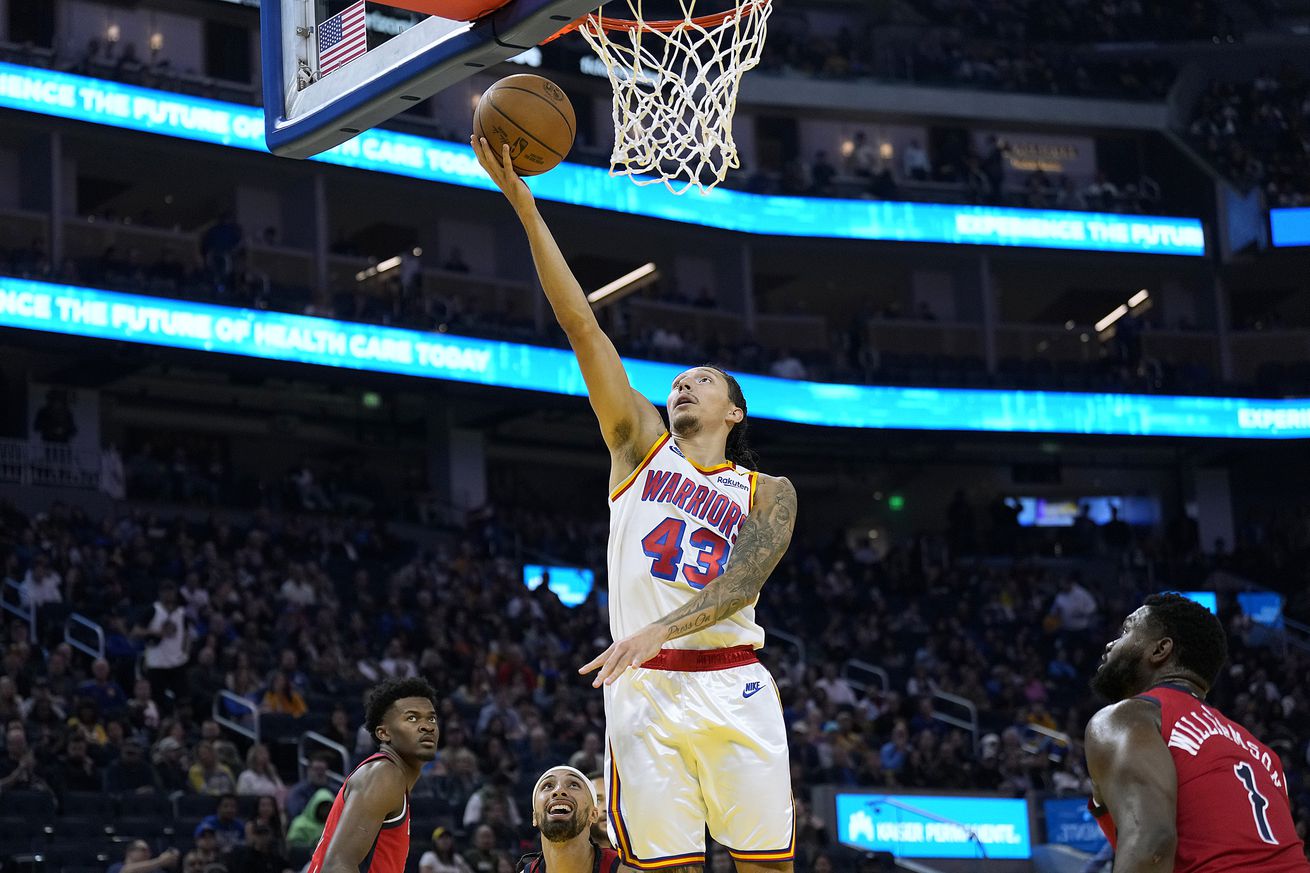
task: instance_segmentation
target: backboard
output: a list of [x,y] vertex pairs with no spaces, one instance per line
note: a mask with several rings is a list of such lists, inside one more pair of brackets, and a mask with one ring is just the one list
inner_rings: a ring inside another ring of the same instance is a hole
[[[395,4],[353,3],[348,0],[264,0],[261,9],[261,38],[266,137],[268,149],[279,156],[305,158],[323,152],[484,68],[505,61],[542,42],[569,23],[599,5],[600,0],[489,0],[481,4],[467,0],[395,0]],[[359,33],[375,8],[386,13],[387,33]],[[493,10],[472,21],[420,14],[439,9],[458,16],[490,6]],[[358,54],[366,38],[368,51]]]

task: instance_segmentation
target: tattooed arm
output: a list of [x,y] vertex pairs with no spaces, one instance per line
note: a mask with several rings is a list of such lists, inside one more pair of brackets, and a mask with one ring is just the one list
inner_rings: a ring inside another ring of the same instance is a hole
[[600,668],[592,687],[613,683],[629,666],[636,666],[655,656],[664,642],[708,628],[755,602],[764,584],[788,547],[794,527],[796,506],[796,490],[786,478],[760,475],[757,487],[756,506],[743,523],[725,570],[685,604],[634,634],[613,644],[579,671],[582,675]]

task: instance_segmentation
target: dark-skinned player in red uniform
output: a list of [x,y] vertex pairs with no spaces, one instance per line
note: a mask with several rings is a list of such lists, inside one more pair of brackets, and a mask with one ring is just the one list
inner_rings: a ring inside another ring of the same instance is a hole
[[1278,756],[1244,729],[1204,702],[1227,656],[1227,639],[1220,620],[1206,608],[1176,593],[1153,595],[1124,621],[1120,636],[1110,643],[1091,686],[1113,703],[1098,712],[1088,724],[1085,744],[1089,771],[1094,784],[1092,810],[1115,850],[1114,873],[1310,873],[1292,817],[1285,776]]
[[361,762],[347,778],[334,801],[307,873],[403,873],[408,858],[410,809],[409,792],[418,779],[423,765],[436,757],[438,733],[434,688],[420,678],[387,680],[374,687],[367,697],[365,726],[379,743],[379,751]]

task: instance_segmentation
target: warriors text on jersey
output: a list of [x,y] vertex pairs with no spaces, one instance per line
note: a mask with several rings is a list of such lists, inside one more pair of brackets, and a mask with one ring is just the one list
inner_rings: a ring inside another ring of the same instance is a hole
[[[639,465],[612,493],[608,561],[611,629],[614,639],[622,639],[681,606],[724,570],[740,529],[752,507],[758,474],[730,463],[703,469],[682,454],[668,433],[663,434]],[[665,647],[692,649],[717,649],[743,645],[760,648],[764,641],[764,630],[754,621],[754,604],[708,628],[672,641]]]
[[[383,822],[374,840],[372,847],[359,866],[360,873],[404,873],[409,851],[410,806],[407,792],[401,811]],[[338,792],[326,820],[322,835],[306,873],[318,873],[322,870],[328,848],[333,838],[345,804],[346,795],[351,786],[351,778],[364,766],[375,766],[378,761],[391,762],[389,756],[379,753],[368,757],[356,767]]]
[[[1176,873],[1219,873],[1223,871],[1259,871],[1263,873],[1310,873],[1292,817],[1285,777],[1278,756],[1243,728],[1178,685],[1160,685],[1138,696],[1161,705],[1161,734],[1169,749],[1177,773],[1177,828]],[[1117,829],[1107,810],[1092,808],[1112,845],[1117,841]]]

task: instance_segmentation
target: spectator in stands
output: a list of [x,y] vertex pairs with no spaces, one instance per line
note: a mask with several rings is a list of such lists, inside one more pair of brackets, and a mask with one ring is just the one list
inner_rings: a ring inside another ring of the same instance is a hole
[[0,792],[18,790],[52,791],[47,778],[45,769],[38,763],[34,753],[29,746],[26,733],[22,727],[12,726],[6,731],[5,754],[0,759]]
[[584,737],[582,748],[572,754],[568,760],[568,765],[584,773],[603,770],[604,764],[604,754],[600,735],[596,732],[590,730]]
[[101,450],[100,462],[99,485],[100,491],[113,500],[123,500],[126,493],[125,471],[122,457],[115,445],[110,443]]
[[100,712],[109,715],[121,710],[127,705],[127,696],[117,681],[112,678],[110,663],[102,658],[94,661],[92,665],[92,677],[80,684],[76,692],[77,697],[93,700]]
[[156,743],[153,762],[159,775],[163,792],[170,794],[179,791],[192,790],[189,773],[189,766],[184,756],[185,748],[181,741],[171,736],[165,736]]
[[221,863],[221,855],[219,851],[216,831],[211,827],[206,826],[198,829],[194,836],[195,846],[185,857],[183,863],[183,873],[209,873],[212,865],[219,865],[219,870],[225,870]]
[[85,737],[96,749],[96,754],[104,754],[105,747],[109,742],[108,730],[94,701],[89,699],[78,699],[75,703],[75,715],[68,719],[67,725]]
[[329,719],[328,725],[324,728],[323,733],[328,739],[348,748],[353,746],[357,730],[357,726],[352,726],[350,714],[342,704],[334,707]]
[[496,836],[492,828],[487,825],[481,825],[473,832],[473,847],[463,853],[465,861],[473,873],[497,873],[499,858],[499,853],[495,850]]
[[325,752],[311,754],[303,779],[290,788],[285,801],[286,816],[293,819],[300,815],[317,791],[328,789],[328,775],[333,756]]
[[235,794],[224,794],[219,798],[216,812],[202,819],[195,829],[196,836],[205,828],[212,829],[216,834],[219,851],[225,854],[245,842],[245,824],[238,816],[238,801]]
[[64,445],[69,444],[78,431],[76,422],[68,402],[67,391],[53,388],[47,391],[44,404],[36,413],[33,424],[33,429],[45,443]]
[[445,827],[438,826],[431,834],[432,848],[421,856],[419,864],[419,873],[473,873],[468,864],[455,850],[454,835]]
[[837,170],[828,157],[826,151],[820,150],[816,152],[810,173],[811,183],[810,193],[816,196],[826,196],[830,194],[832,183],[837,174]]
[[211,280],[214,284],[216,294],[221,298],[230,294],[237,267],[237,256],[244,243],[243,231],[230,212],[224,212],[202,235],[200,243],[201,255]]
[[788,349],[780,349],[779,356],[770,367],[770,375],[783,379],[799,380],[807,378],[807,371],[803,363]]
[[260,705],[261,712],[287,715],[297,718],[304,716],[308,708],[303,696],[291,686],[286,674],[280,671],[273,673],[270,687],[263,695]]
[[289,574],[280,589],[280,597],[292,607],[306,607],[315,605],[317,597],[316,589],[308,577],[304,565],[299,563],[293,563],[289,568]]
[[286,842],[289,849],[313,849],[321,837],[336,794],[328,788],[319,788],[313,794],[305,807],[291,822],[287,832]]
[[221,797],[233,794],[236,790],[236,780],[230,768],[219,760],[212,740],[201,740],[196,747],[196,761],[189,770],[189,785],[191,790],[198,793]]
[[902,154],[902,166],[904,179],[922,182],[928,181],[931,175],[931,164],[927,153],[917,139],[912,139],[906,146]]
[[1119,189],[1114,183],[1110,181],[1103,170],[1098,170],[1093,181],[1084,190],[1084,197],[1089,208],[1095,210],[1110,210],[1114,208],[1119,198]]
[[165,788],[159,773],[146,757],[146,744],[138,738],[130,738],[123,745],[120,757],[108,766],[106,771],[104,788],[109,794],[118,795],[131,793],[138,794],[162,794]]
[[180,601],[176,586],[169,581],[160,585],[158,599],[153,603],[148,619],[133,630],[134,637],[145,641],[144,665],[152,687],[165,703],[165,709],[170,712],[174,706],[187,698],[186,676],[191,632],[184,607]]
[[897,720],[893,728],[891,737],[882,747],[880,751],[880,760],[882,771],[888,775],[891,784],[901,784],[897,781],[897,777],[904,770],[908,762],[909,752],[909,730],[907,724],[904,720]]
[[174,848],[167,849],[157,857],[153,857],[150,845],[144,840],[134,840],[128,844],[124,851],[124,860],[108,866],[107,873],[151,873],[155,871],[175,868],[181,858],[181,852]]
[[13,679],[6,675],[0,675],[0,724],[7,724],[12,721],[25,719],[27,710],[24,700],[18,695],[17,686]]
[[287,829],[277,801],[273,796],[263,795],[258,798],[253,816],[246,824],[246,838],[248,843],[251,839],[255,827],[266,826],[272,831],[272,841],[273,849],[280,854],[285,851],[285,839]]
[[521,814],[512,797],[512,781],[504,771],[496,771],[469,799],[465,807],[462,819],[463,827],[467,830],[482,824],[491,826],[502,843],[518,833],[523,823]]
[[227,860],[228,866],[243,873],[290,873],[290,862],[279,853],[275,845],[273,830],[268,824],[256,824],[252,830],[250,842],[236,847],[229,854]]
[[1083,193],[1077,186],[1073,179],[1067,176],[1061,176],[1059,183],[1053,195],[1053,206],[1059,209],[1082,210],[1088,208],[1087,200]]
[[285,800],[287,790],[272,763],[268,747],[262,743],[254,743],[246,754],[246,766],[239,776],[237,784],[237,793],[241,795],[265,796],[274,798],[279,805]]
[[1082,586],[1081,580],[1071,573],[1062,579],[1059,592],[1054,599],[1050,614],[1058,620],[1058,626],[1062,632],[1081,635],[1090,630],[1098,612],[1098,606],[1096,600],[1086,588]]
[[154,701],[149,680],[145,678],[138,678],[134,684],[134,689],[132,697],[127,703],[127,714],[132,725],[139,730],[153,731],[158,728],[160,721],[160,714],[158,704]]
[[1117,554],[1123,553],[1131,547],[1133,539],[1132,527],[1120,518],[1118,507],[1110,507],[1111,517],[1103,526],[1101,535],[1108,549]]
[[872,179],[879,166],[879,159],[877,150],[867,139],[866,134],[862,131],[858,131],[854,135],[847,158],[847,164],[848,172],[852,175],[866,179]]
[[42,552],[37,552],[32,559],[32,565],[25,575],[21,584],[20,597],[24,605],[39,608],[63,601],[62,587],[63,581],[61,574],[52,567],[48,556]]
[[65,753],[52,779],[61,797],[69,792],[100,792],[104,787],[102,774],[94,759],[88,754],[88,745],[85,737],[78,733],[73,733],[68,737]]

